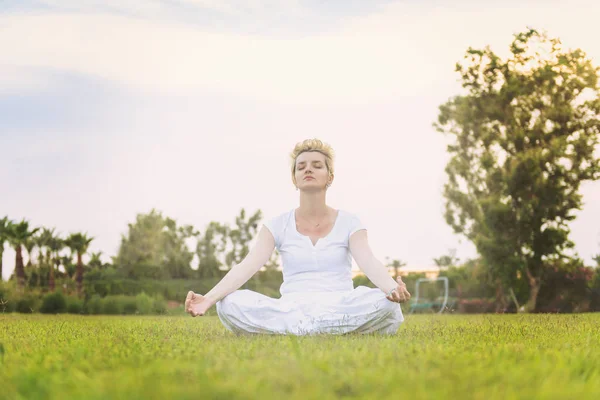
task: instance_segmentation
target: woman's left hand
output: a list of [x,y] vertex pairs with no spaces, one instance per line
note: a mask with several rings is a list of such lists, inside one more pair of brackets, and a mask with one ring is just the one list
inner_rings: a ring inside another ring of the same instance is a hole
[[406,287],[406,284],[402,281],[401,277],[398,276],[396,280],[397,284],[398,284],[396,288],[391,291],[386,297],[389,300],[394,302],[403,303],[410,300],[411,296]]

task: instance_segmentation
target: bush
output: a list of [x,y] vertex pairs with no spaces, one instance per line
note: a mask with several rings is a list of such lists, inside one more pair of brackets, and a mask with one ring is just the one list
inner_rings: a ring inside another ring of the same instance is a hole
[[131,315],[137,313],[137,306],[136,297],[127,296],[124,296],[118,300],[121,301],[123,305],[123,314]]
[[490,313],[495,311],[495,301],[490,299],[480,298],[475,298],[471,299],[459,299],[457,305],[457,309],[459,313]]
[[4,313],[15,312],[15,303],[12,299],[14,298],[12,285],[9,282],[5,283],[0,281],[0,312]]
[[69,297],[67,303],[67,312],[71,314],[82,314],[84,309],[84,305],[83,300],[81,300],[75,297]]
[[103,311],[103,305],[102,298],[98,295],[93,295],[87,302],[84,306],[84,311],[86,314],[97,315],[102,313]]
[[154,299],[153,306],[153,310],[155,314],[166,314],[167,310],[167,306],[166,302],[162,296],[158,296]]
[[111,315],[119,315],[124,313],[124,301],[121,299],[125,296],[115,295],[105,297],[102,301],[102,309],[101,313]]
[[166,314],[167,310],[167,306],[166,302],[162,296],[158,296],[154,298],[144,293],[142,293],[136,296],[112,295],[102,298],[97,295],[92,296],[85,304],[84,311],[88,314],[126,315],[137,314],[147,315],[156,314]]
[[40,308],[40,312],[46,314],[52,314],[63,313],[67,311],[67,302],[64,295],[60,292],[55,292],[47,294],[43,297],[42,304]]
[[39,298],[36,294],[32,293],[28,293],[17,297],[12,301],[15,301],[15,307],[14,311],[21,313],[33,313],[38,311],[40,302]]
[[375,288],[375,286],[366,275],[358,275],[357,276],[353,278],[353,283],[355,288],[359,286],[364,286],[368,287]]
[[[132,279],[121,276],[118,271],[111,268],[91,273],[84,278],[85,293],[90,297],[96,294],[102,297],[110,295],[120,295],[135,296],[143,292],[152,297],[159,295],[168,300],[183,301],[188,291],[192,290],[198,293],[206,293],[218,282],[219,278],[210,278],[199,280],[185,279],[169,279],[165,280],[143,279]],[[254,277],[245,286],[262,294],[265,288],[269,289],[274,287],[277,291],[280,285],[280,281],[268,282],[258,281]]]
[[594,275],[594,269],[586,267],[578,260],[568,263],[561,263],[557,262],[555,266],[547,271],[537,299],[536,312],[566,313],[590,311],[593,292],[592,291]]
[[0,298],[0,313],[11,313],[16,311],[16,305],[15,303],[12,299],[8,298]]
[[148,315],[153,313],[155,306],[154,304],[155,300],[144,292],[140,293],[135,298],[137,310],[139,314]]
[[439,277],[448,277],[449,283],[449,296],[467,299],[472,298],[485,298],[494,297],[496,288],[494,284],[490,280],[488,273],[488,268],[478,259],[466,261],[462,266],[452,266],[447,269],[440,272]]
[[590,291],[590,306],[589,311],[594,312],[600,312],[600,288],[593,287]]

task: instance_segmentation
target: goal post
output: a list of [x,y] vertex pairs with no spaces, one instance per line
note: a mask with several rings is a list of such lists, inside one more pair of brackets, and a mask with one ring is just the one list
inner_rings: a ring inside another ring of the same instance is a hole
[[[420,278],[416,280],[415,285],[415,296],[413,301],[410,307],[409,313],[412,314],[415,310],[420,309],[430,309],[434,307],[439,306],[439,311],[436,313],[440,314],[443,313],[446,308],[448,302],[449,290],[449,281],[447,277],[438,277],[436,278]],[[420,291],[419,291],[421,283],[432,283],[440,281],[443,281],[444,291],[443,299],[441,302],[437,301],[424,303],[419,304]]]

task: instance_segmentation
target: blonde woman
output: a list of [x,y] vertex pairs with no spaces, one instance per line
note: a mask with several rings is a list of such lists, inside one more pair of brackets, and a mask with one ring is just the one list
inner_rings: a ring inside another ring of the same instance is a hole
[[[309,139],[297,144],[291,154],[291,178],[299,194],[299,206],[267,221],[259,232],[255,245],[241,263],[233,267],[214,288],[204,295],[189,292],[185,303],[186,311],[193,316],[203,316],[214,304],[221,321],[226,328],[235,333],[291,334],[295,335],[361,333],[394,334],[404,319],[399,303],[410,300],[410,295],[401,279],[395,280],[389,275],[387,269],[373,254],[369,246],[366,229],[356,215],[342,210],[336,210],[326,204],[326,194],[334,179],[334,153],[330,146],[316,139]],[[283,263],[283,283],[280,289],[281,298],[276,299],[248,290],[237,290],[267,262],[276,247],[280,253]],[[359,267],[378,288],[354,287],[351,276],[351,256],[355,259]]]

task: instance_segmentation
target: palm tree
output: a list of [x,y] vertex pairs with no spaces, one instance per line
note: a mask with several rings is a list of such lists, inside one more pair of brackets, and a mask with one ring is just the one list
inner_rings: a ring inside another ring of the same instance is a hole
[[74,233],[67,238],[65,242],[73,251],[77,253],[76,281],[77,285],[77,293],[80,297],[82,293],[83,272],[83,268],[82,255],[86,253],[89,246],[93,238],[88,238],[86,234]]
[[47,267],[49,271],[49,275],[54,271],[50,271],[50,269],[53,268],[51,257],[51,250],[49,246],[54,234],[54,229],[42,228],[42,231],[35,237],[35,241],[37,246],[39,250],[38,261],[39,274],[38,275],[38,286],[41,286],[39,281],[41,278],[42,272]]
[[456,249],[450,249],[446,255],[442,255],[441,257],[437,258],[433,258],[433,260],[436,265],[437,266],[441,268],[446,268],[454,266],[456,266],[460,260],[460,259],[456,257]]
[[103,268],[104,265],[101,259],[102,252],[94,252],[96,253],[91,253],[90,258],[88,265],[91,267],[99,269]]
[[387,268],[388,266],[388,270],[391,266],[394,270],[394,279],[396,279],[399,275],[399,271],[401,267],[406,266],[406,263],[403,262],[397,259],[393,259],[392,262],[389,262],[388,260]]
[[[63,239],[61,239],[59,235],[53,236],[49,239],[48,247],[53,256],[48,255],[49,267],[49,279],[48,283],[50,291],[54,291],[55,287],[55,267],[57,270],[60,264],[60,260],[59,253],[65,246]],[[53,228],[52,233],[53,234],[54,230]]]
[[28,255],[28,261],[26,265],[29,268],[31,268],[33,264],[32,262],[33,256],[33,251],[36,245],[34,236],[30,236],[23,244],[23,246],[26,250]]
[[[41,250],[38,246],[39,234],[31,236],[24,242],[23,246],[27,251],[28,257],[28,261],[26,267],[29,272],[27,275],[29,276],[29,285],[34,285],[37,287],[41,287]],[[38,259],[36,264],[34,261],[34,252],[36,248],[40,249],[38,252]]]
[[21,222],[17,223],[10,222],[9,224],[8,235],[9,241],[16,251],[16,256],[15,271],[17,278],[17,282],[19,290],[23,291],[25,282],[25,276],[22,253],[22,247],[40,228],[36,228],[30,231],[29,223],[24,218]]
[[4,217],[0,219],[0,282],[2,281],[3,263],[3,258],[4,244],[8,239],[8,228],[10,220],[9,221],[8,217]]
[[42,231],[35,237],[36,244],[39,250],[39,255],[38,260],[39,264],[48,264],[51,262],[50,258],[50,253],[49,244],[54,235],[54,229],[42,228]]

